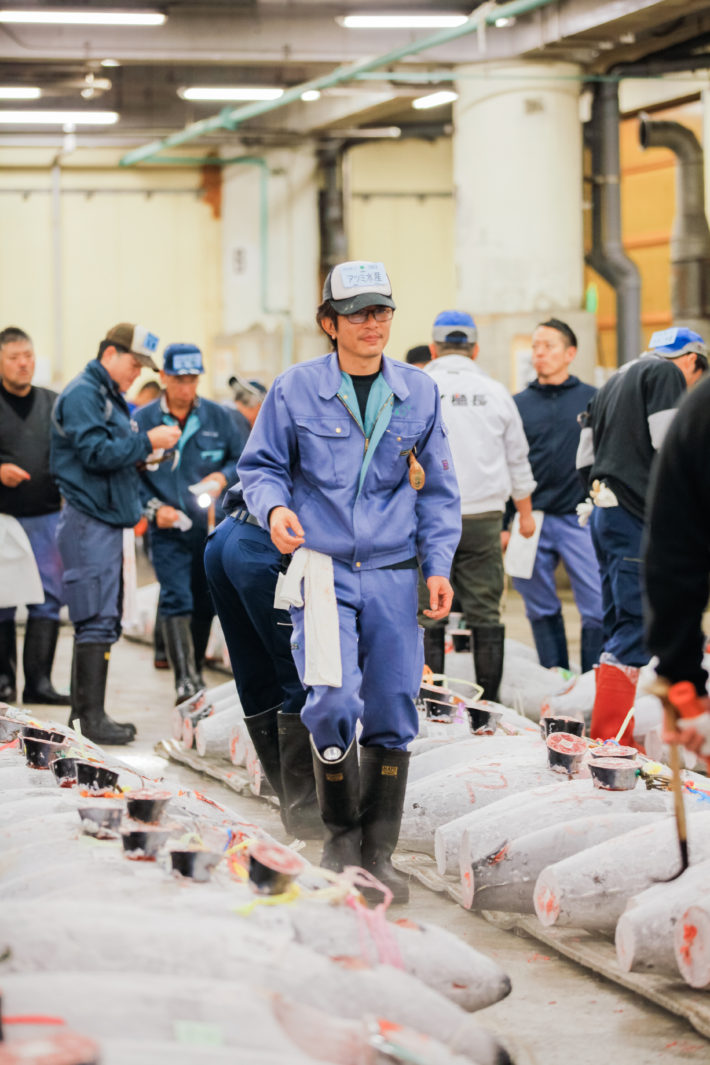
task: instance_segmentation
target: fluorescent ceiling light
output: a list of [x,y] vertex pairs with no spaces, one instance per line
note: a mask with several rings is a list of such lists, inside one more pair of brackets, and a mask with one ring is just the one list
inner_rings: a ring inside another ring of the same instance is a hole
[[273,100],[277,99],[283,95],[284,90],[279,88],[270,88],[250,86],[238,87],[205,87],[198,86],[178,89],[178,95],[184,99],[194,101],[250,101]]
[[37,87],[4,87],[0,86],[0,100],[38,99],[41,95],[41,90]]
[[0,9],[0,22],[5,23],[32,24],[30,23],[76,25],[149,26],[162,25],[166,19],[165,14],[155,11],[135,11],[63,10],[56,9],[33,10]]
[[110,125],[118,121],[119,116],[117,112],[107,111],[30,111],[13,111],[0,109],[0,125],[58,125],[62,126],[81,125]]
[[113,68],[120,67],[121,63],[117,60],[109,58],[101,60],[100,65],[105,68]]
[[453,28],[464,24],[468,20],[468,16],[459,14],[401,15],[392,14],[384,15],[368,15],[347,15],[338,20],[345,28],[360,29],[402,29],[409,28],[422,29]]
[[458,93],[451,91],[439,91],[428,95],[416,98],[412,103],[412,107],[416,109],[427,109],[437,107],[455,101],[458,97]]
[[498,28],[503,28],[508,27],[514,25],[516,21],[515,17],[500,17],[495,20],[494,25]]
[[307,102],[319,100],[321,96],[320,90],[308,90],[301,94],[301,100]]

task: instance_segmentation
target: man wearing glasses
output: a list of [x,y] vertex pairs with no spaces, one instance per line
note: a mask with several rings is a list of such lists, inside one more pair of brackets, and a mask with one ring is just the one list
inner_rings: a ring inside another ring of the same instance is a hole
[[157,371],[153,358],[159,339],[143,327],[123,322],[108,331],[94,358],[57,398],[52,417],[51,468],[65,502],[58,525],[57,540],[64,568],[64,592],[75,634],[71,687],[71,723],[79,719],[83,735],[100,744],[126,744],[135,738],[135,726],[113,721],[103,710],[111,645],[119,639],[121,633],[123,530],[135,526],[142,513],[137,465],[155,450],[173,448],[181,434],[178,426],[158,426],[144,433],[131,418],[124,396],[144,366]]
[[[304,570],[304,601],[292,597],[293,655],[307,694],[301,718],[310,731],[319,806],[325,829],[324,865],[334,870],[361,865],[392,889],[395,901],[406,902],[409,889],[390,864],[399,834],[409,758],[407,747],[419,729],[414,701],[422,677],[423,647],[417,624],[417,564],[421,563],[430,598],[428,617],[439,618],[448,614],[453,594],[448,578],[461,531],[459,494],[435,384],[426,374],[384,356],[395,305],[384,264],[360,261],[337,264],[327,277],[316,319],[334,346],[330,354],[290,368],[277,379],[267,397],[238,466],[247,506],[284,555],[297,552],[285,581]],[[354,732],[359,718],[362,723],[359,764]],[[319,618],[330,606],[333,623],[319,628]]]

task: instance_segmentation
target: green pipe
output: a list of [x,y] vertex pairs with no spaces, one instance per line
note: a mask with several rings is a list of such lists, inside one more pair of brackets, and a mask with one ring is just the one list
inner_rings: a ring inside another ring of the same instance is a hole
[[379,69],[414,54],[440,46],[474,31],[484,24],[494,24],[497,19],[517,17],[557,2],[557,0],[512,0],[482,14],[477,10],[460,26],[444,30],[409,43],[377,57],[338,67],[329,73],[305,82],[286,90],[277,100],[250,103],[235,109],[225,108],[217,115],[198,121],[177,132],[127,153],[120,161],[119,166],[130,166],[150,159],[165,148],[173,147],[220,129],[235,129],[246,121],[296,101],[308,90],[318,90],[354,79],[360,74]]

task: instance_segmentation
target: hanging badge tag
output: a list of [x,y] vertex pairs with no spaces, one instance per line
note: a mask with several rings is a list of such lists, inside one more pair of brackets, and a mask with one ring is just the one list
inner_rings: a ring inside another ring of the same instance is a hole
[[415,491],[420,491],[423,487],[425,483],[425,472],[423,468],[416,458],[413,450],[408,456],[409,472],[409,480],[410,484]]

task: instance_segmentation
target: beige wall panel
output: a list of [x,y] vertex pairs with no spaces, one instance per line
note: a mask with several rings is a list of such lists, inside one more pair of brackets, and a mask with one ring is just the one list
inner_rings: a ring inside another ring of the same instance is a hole
[[51,208],[49,195],[43,194],[27,196],[4,194],[0,196],[0,231],[2,235],[0,246],[0,329],[11,324],[24,329],[33,337],[44,384],[49,384],[51,376],[52,330],[51,276],[52,267],[49,237],[51,230]]

